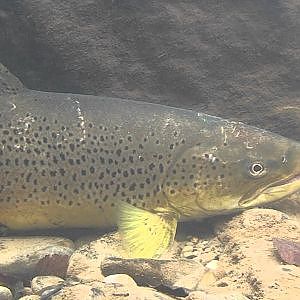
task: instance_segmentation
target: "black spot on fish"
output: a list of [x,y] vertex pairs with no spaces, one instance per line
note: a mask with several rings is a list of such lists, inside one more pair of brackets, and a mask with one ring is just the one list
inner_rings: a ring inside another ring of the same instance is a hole
[[136,187],[136,183],[132,183],[129,187],[129,191],[134,191]]
[[159,165],[159,169],[160,173],[163,173],[164,169],[163,165],[161,162]]

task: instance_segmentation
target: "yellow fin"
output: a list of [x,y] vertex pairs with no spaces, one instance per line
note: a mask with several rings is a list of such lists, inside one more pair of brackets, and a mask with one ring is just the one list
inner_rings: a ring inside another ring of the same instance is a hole
[[123,241],[126,254],[131,257],[140,258],[148,258],[159,257],[173,242],[176,231],[178,216],[176,212],[162,208],[160,208],[152,212],[130,205],[126,203],[120,203],[119,228]]

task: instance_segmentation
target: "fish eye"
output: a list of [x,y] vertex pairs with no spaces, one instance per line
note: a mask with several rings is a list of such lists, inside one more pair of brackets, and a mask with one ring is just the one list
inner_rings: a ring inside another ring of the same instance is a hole
[[264,173],[265,169],[262,163],[260,162],[255,162],[250,165],[249,170],[250,174],[255,177],[258,176],[262,175]]

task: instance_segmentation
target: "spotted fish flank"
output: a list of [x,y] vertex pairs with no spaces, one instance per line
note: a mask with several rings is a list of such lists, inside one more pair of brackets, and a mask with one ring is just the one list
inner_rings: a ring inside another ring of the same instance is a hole
[[245,208],[279,199],[300,189],[300,147],[299,143],[254,127],[191,111],[147,103],[103,97],[30,91],[26,88],[1,65],[0,73],[0,223],[13,230],[61,227],[99,227],[104,228],[119,225],[127,249],[132,256],[149,257],[160,255],[173,241],[178,220],[195,219]]

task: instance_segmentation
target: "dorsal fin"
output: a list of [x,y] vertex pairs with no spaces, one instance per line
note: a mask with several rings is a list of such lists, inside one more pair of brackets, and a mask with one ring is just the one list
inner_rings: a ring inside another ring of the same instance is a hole
[[11,74],[7,68],[0,63],[0,96],[3,95],[15,95],[17,94],[25,88],[18,78]]

